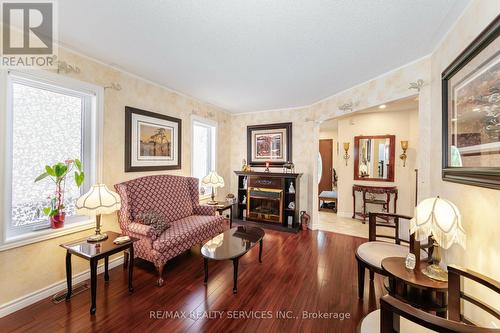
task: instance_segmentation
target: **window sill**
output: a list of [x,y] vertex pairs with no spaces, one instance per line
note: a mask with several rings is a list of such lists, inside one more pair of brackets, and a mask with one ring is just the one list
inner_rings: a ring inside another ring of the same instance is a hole
[[58,229],[47,229],[29,232],[20,235],[9,237],[3,240],[0,244],[0,252],[11,249],[24,246],[35,243],[79,232],[81,231],[95,228],[95,220],[90,218],[83,221],[68,224],[62,228]]

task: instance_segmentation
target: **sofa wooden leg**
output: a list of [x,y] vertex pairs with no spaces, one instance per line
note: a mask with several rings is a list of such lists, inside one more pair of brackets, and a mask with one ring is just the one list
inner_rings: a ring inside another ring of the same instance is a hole
[[365,272],[365,268],[362,263],[358,260],[358,297],[361,299],[363,299],[364,293],[364,286]]
[[158,272],[158,276],[157,285],[158,287],[162,287],[164,284],[163,273],[165,265],[166,264],[163,264],[156,267]]

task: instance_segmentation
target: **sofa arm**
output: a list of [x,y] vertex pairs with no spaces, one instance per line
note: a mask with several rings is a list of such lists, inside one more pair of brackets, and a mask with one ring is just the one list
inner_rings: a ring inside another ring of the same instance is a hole
[[195,215],[206,215],[211,216],[215,215],[215,214],[217,207],[215,206],[201,205],[194,206],[193,213]]
[[151,228],[149,225],[146,225],[138,223],[132,222],[134,223],[129,223],[127,226],[127,231],[128,231],[135,234],[149,237],[148,234],[148,233]]

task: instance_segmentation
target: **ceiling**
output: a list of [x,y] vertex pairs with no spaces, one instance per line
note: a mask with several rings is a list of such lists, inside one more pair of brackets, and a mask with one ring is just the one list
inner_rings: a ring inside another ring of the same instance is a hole
[[469,0],[339,0],[335,1],[319,0],[147,0],[59,0],[59,31],[62,45],[149,80],[233,112],[245,112],[302,106],[310,104],[429,54],[463,11]]

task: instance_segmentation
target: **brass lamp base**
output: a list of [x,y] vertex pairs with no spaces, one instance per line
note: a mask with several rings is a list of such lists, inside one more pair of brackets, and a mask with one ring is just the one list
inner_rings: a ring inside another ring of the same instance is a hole
[[95,234],[90,236],[87,238],[87,242],[97,242],[102,241],[108,238],[108,235],[105,233],[98,233],[100,234]]
[[90,236],[87,238],[87,242],[97,242],[102,241],[108,238],[107,234],[106,233],[102,233],[101,235],[101,228],[100,230],[101,224],[101,215],[99,214],[100,215],[96,215],[96,227],[95,234]]
[[428,277],[435,280],[446,282],[448,281],[448,275],[439,265],[433,264],[422,269],[421,272]]

